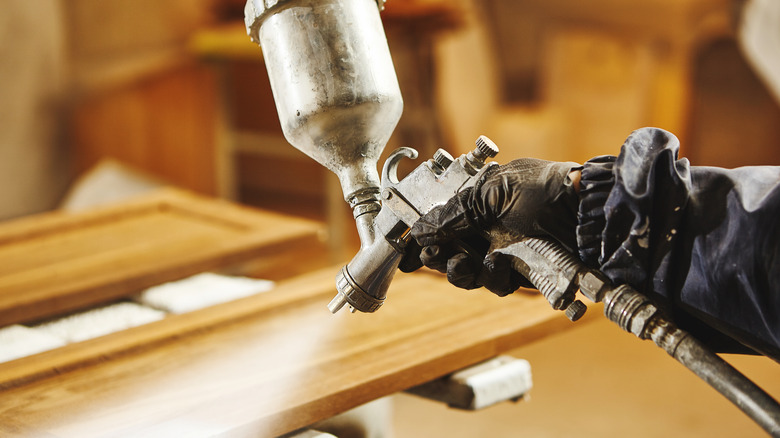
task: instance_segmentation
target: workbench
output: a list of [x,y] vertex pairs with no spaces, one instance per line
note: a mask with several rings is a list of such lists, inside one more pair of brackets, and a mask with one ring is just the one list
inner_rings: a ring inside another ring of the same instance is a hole
[[[272,291],[209,307],[6,363],[0,365],[0,435],[62,437],[121,436],[275,436],[301,428],[363,404],[431,380],[573,326],[560,312],[554,312],[540,295],[520,292],[502,299],[484,291],[461,291],[448,284],[443,276],[426,271],[409,274],[398,273],[390,289],[386,304],[375,314],[329,314],[326,305],[335,293],[334,278],[340,266],[330,266],[281,280]],[[285,219],[258,211],[242,212],[272,226],[281,226]],[[293,240],[314,235],[306,225],[289,218],[288,222],[300,230],[285,237]],[[274,258],[273,252],[240,250],[261,259]],[[256,246],[278,245],[278,236],[285,233],[277,229],[276,238]],[[218,211],[231,210],[220,202]]]

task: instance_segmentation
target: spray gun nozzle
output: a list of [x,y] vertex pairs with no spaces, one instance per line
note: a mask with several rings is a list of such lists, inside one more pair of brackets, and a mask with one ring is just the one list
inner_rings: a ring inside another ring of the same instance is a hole
[[[385,256],[373,257],[380,251],[376,250],[377,246],[372,245],[360,251],[350,263],[342,268],[336,277],[337,294],[327,307],[333,313],[338,312],[344,305],[349,304],[353,314],[355,310],[371,313],[377,310],[384,302],[388,286],[396,270],[400,256]],[[356,279],[350,274],[350,267],[355,268],[358,273],[367,273],[367,276]],[[376,264],[383,260],[390,263],[380,263],[381,267]],[[380,246],[383,241],[379,241]]]
[[347,304],[346,298],[343,294],[339,292],[328,305],[328,309],[329,309],[331,313],[335,314],[336,313]]

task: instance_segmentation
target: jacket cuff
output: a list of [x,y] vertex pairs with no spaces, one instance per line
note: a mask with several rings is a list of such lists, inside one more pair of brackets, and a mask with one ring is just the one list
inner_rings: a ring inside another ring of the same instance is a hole
[[596,268],[600,266],[602,255],[602,234],[606,225],[604,206],[615,182],[613,169],[616,156],[600,156],[587,161],[583,166],[580,184],[580,200],[577,218],[579,223],[576,230],[577,238],[577,244],[580,257],[588,266]]

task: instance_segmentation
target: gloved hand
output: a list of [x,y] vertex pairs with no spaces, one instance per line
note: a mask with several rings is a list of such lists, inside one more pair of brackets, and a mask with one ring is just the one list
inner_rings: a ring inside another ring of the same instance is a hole
[[[554,238],[570,250],[576,250],[576,229],[579,198],[569,174],[582,166],[569,162],[554,162],[525,158],[488,170],[474,186],[459,193],[445,204],[435,208],[418,220],[411,231],[413,240],[399,269],[408,272],[424,265],[447,274],[449,280],[453,285],[467,289],[485,287],[501,297],[513,292],[522,285],[531,285],[511,268],[509,260],[499,255],[485,255],[494,249],[504,247],[526,236],[546,236]],[[461,241],[477,252],[480,260],[475,260],[465,252]]]

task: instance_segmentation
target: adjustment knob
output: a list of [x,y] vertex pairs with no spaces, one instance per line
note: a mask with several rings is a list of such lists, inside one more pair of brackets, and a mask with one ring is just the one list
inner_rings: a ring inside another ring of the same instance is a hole
[[579,300],[575,300],[565,309],[565,313],[568,318],[573,322],[579,320],[585,313],[587,309],[587,306]]
[[441,168],[445,169],[449,167],[453,163],[454,159],[449,153],[442,149],[438,149],[433,155],[433,159]]
[[474,151],[475,155],[482,159],[493,158],[498,154],[499,150],[496,144],[486,136],[482,135],[476,140],[476,148]]

